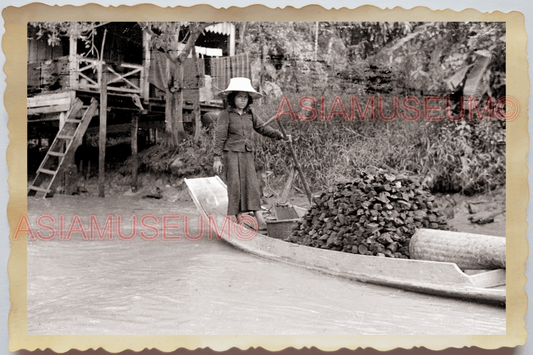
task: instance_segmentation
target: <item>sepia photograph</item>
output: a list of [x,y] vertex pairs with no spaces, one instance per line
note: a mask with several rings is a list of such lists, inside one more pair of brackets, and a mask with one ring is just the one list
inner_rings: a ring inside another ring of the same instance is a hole
[[30,344],[65,352],[69,348],[101,347],[109,351],[208,347],[218,351],[233,347],[260,346],[271,351],[291,346],[315,346],[323,350],[366,345],[383,349],[418,346],[441,349],[444,337],[456,346],[516,346],[526,331],[518,321],[528,303],[522,286],[525,233],[519,189],[526,183],[519,144],[524,132],[517,125],[527,119],[527,103],[517,91],[517,63],[522,63],[520,21],[510,22],[511,16],[426,16],[377,16],[381,10],[373,9],[368,16],[309,16],[303,10],[290,22],[290,11],[245,16],[212,9],[204,17],[184,12],[182,16],[110,16],[104,11],[86,21],[54,21],[70,17],[22,16],[17,33],[25,31],[26,80],[24,118],[16,123],[22,133],[16,147],[26,144],[25,159],[7,159],[18,175],[10,214],[12,251],[10,273],[15,306],[9,322],[15,336],[10,349]]
[[505,22],[155,22],[28,22],[28,219],[34,234],[28,238],[28,334],[505,334],[505,135],[506,35]]

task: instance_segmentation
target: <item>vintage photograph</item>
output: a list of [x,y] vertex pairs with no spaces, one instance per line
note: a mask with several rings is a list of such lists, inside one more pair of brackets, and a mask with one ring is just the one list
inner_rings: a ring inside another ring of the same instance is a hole
[[27,334],[34,335],[185,335],[189,334],[354,335],[506,335],[506,124],[515,118],[512,99],[506,96],[506,22],[333,22],[27,22]]

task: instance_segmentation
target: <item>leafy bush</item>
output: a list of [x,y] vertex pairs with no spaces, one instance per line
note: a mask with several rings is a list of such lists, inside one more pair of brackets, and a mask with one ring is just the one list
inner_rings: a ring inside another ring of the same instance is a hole
[[484,120],[480,122],[473,122],[465,120],[456,123],[450,123],[439,125],[429,136],[424,136],[422,144],[426,146],[426,150],[420,157],[423,168],[422,174],[428,177],[430,187],[435,190],[446,192],[462,192],[468,194],[480,192],[500,186],[505,185],[506,162],[505,157],[505,131],[501,126],[501,122]]
[[[155,173],[167,173],[171,171],[171,164],[178,159],[181,161],[180,167],[177,173],[178,177],[186,177],[206,175],[212,175],[212,167],[214,158],[213,149],[213,138],[211,134],[204,130],[200,136],[198,142],[193,141],[192,136],[188,136],[182,143],[175,147],[168,143],[168,139],[162,139],[161,142],[149,148],[144,150],[138,154],[139,168],[140,171],[147,171]],[[124,172],[128,171],[127,166],[131,166],[132,160],[131,156],[124,164]]]
[[[505,184],[505,130],[500,121],[473,121],[463,120],[459,122],[444,121],[440,122],[425,122],[421,119],[413,122],[397,118],[391,121],[383,121],[375,111],[375,120],[355,121],[345,121],[342,117],[336,116],[330,122],[322,121],[317,117],[314,121],[293,121],[286,115],[282,116],[281,121],[292,136],[296,154],[310,184],[315,191],[330,187],[351,177],[371,167],[397,173],[418,175],[423,183],[433,191],[474,193],[494,188]],[[285,143],[258,136],[256,158],[259,166],[272,171],[279,176],[285,174],[292,163],[289,151]],[[271,104],[258,107],[257,111],[264,120],[277,112],[278,108]],[[391,98],[384,98],[384,115],[392,116]],[[289,97],[294,110],[298,99],[294,95]],[[343,102],[349,115],[349,99],[345,97]],[[331,109],[331,99],[326,108],[326,115]],[[366,102],[366,98],[358,98],[361,105]]]

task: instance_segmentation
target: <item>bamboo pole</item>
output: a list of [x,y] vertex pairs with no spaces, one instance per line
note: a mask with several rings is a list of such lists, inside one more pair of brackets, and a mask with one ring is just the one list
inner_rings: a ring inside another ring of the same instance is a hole
[[100,101],[99,118],[100,118],[99,127],[99,186],[98,184],[99,197],[105,197],[105,164],[106,142],[107,116],[107,70],[106,65],[99,64]]
[[101,50],[99,54],[100,60],[104,61],[103,55],[104,53],[105,44],[107,32],[107,28],[106,30],[105,28],[103,38],[101,46]]

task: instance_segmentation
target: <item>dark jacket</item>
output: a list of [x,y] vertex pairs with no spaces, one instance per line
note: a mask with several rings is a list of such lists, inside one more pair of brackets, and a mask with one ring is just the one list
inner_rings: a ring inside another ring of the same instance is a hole
[[230,107],[219,114],[215,134],[215,141],[214,152],[215,156],[221,156],[224,151],[243,152],[248,151],[250,152],[254,150],[252,136],[254,130],[263,135],[272,138],[279,139],[283,138],[282,133],[268,126],[262,127],[264,122],[255,114],[249,109],[244,112],[242,116]]

